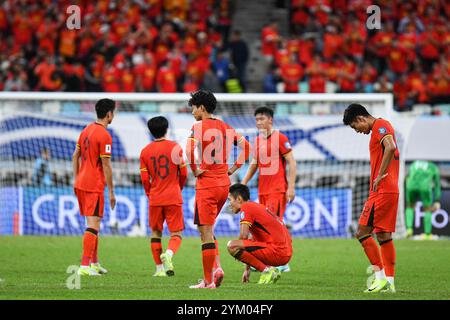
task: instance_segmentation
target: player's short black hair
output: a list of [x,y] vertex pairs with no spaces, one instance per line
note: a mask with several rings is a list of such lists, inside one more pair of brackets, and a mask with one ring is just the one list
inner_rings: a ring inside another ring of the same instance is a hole
[[230,186],[229,192],[234,198],[238,198],[236,197],[240,196],[242,197],[244,201],[248,201],[250,198],[250,192],[248,186],[247,186],[243,184],[237,183],[235,184]]
[[190,107],[194,105],[198,107],[202,105],[203,105],[208,113],[213,113],[215,110],[217,105],[217,101],[213,93],[207,90],[202,89],[190,94],[192,96],[191,97],[188,103]]
[[115,109],[115,101],[111,99],[105,98],[97,101],[95,108],[97,116],[98,119],[102,119],[106,117],[106,114],[110,111],[114,111]]
[[366,116],[364,117],[370,116],[370,115],[366,108],[360,104],[354,103],[348,106],[344,112],[343,121],[344,125],[349,125],[355,121],[357,116]]
[[274,114],[274,112],[271,108],[265,107],[260,107],[255,110],[254,115],[255,117],[259,114],[265,115],[271,118],[273,118]]
[[165,117],[161,116],[150,118],[147,123],[148,128],[152,135],[155,139],[158,139],[162,137],[167,133],[168,127],[168,121]]

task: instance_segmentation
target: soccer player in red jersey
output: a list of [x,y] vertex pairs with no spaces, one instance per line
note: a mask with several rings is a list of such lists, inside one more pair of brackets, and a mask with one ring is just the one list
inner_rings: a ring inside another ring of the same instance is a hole
[[112,149],[112,138],[106,129],[112,121],[114,117],[115,101],[108,99],[101,99],[96,103],[95,108],[97,116],[96,122],[88,125],[80,134],[72,159],[74,178],[74,191],[77,196],[81,215],[86,217],[87,223],[87,228],[84,234],[83,241],[83,252],[81,265],[78,271],[78,275],[100,275],[108,272],[98,262],[98,235],[100,228],[100,223],[104,213],[104,189],[106,183],[109,193],[110,206],[113,210],[116,202],[115,198],[112,175],[112,168],[110,160]]
[[[223,279],[224,273],[220,265],[218,243],[214,236],[213,229],[216,219],[227,199],[230,185],[229,175],[233,174],[249,158],[250,146],[246,139],[235,131],[232,127],[220,120],[213,117],[217,102],[213,93],[205,90],[199,90],[191,95],[189,102],[194,117],[198,122],[194,124],[186,147],[186,151],[191,170],[197,179],[196,185],[195,208],[194,222],[197,226],[201,236],[202,248],[202,256],[204,279],[197,285],[190,286],[193,288],[214,288],[219,287]],[[230,169],[227,162],[233,144],[238,146],[241,150],[235,163]],[[199,167],[195,157],[196,146],[200,153],[199,162]]]
[[[283,134],[277,130],[273,130],[273,118],[274,114],[272,109],[265,107],[260,107],[255,111],[256,125],[259,132],[255,145],[255,152],[247,173],[242,182],[245,186],[252,178],[258,168],[259,170],[259,180],[258,187],[259,203],[266,206],[272,212],[283,220],[283,216],[286,209],[287,202],[293,202],[295,195],[296,162],[292,153],[292,148],[288,138]],[[282,271],[289,272],[291,268],[287,265],[279,268]],[[286,164],[289,166],[289,179],[287,179]]]
[[240,184],[235,184],[230,187],[229,201],[232,211],[236,214],[240,212],[240,233],[239,240],[232,240],[227,245],[229,253],[238,260],[246,264],[242,279],[243,282],[249,282],[250,274],[250,266],[261,272],[259,284],[266,284],[275,283],[280,277],[280,270],[275,267],[285,265],[291,260],[292,252],[292,241],[288,230],[280,218],[273,213],[264,205],[249,201],[250,195],[249,189],[246,185]]
[[[372,284],[365,292],[395,292],[394,279],[394,271],[396,254],[391,234],[395,231],[399,194],[398,180],[399,170],[399,152],[397,147],[394,129],[388,121],[380,118],[376,119],[360,104],[350,104],[345,111],[343,119],[344,124],[350,126],[358,133],[371,134],[370,145],[369,144],[371,169],[370,180],[370,192],[360,217],[356,236],[362,245],[367,256],[372,264],[376,277]],[[380,249],[372,236],[372,233],[376,234]]]
[[[182,232],[184,229],[184,224],[182,206],[183,201],[181,191],[185,184],[187,177],[187,170],[186,165],[183,159],[183,152],[180,146],[174,141],[167,140],[166,136],[168,128],[168,122],[165,117],[160,116],[149,119],[148,123],[148,127],[155,140],[149,144],[141,151],[140,160],[140,168],[142,183],[149,200],[149,223],[152,231],[151,240],[151,250],[156,266],[156,271],[154,276],[173,276],[174,274],[172,259],[173,255],[178,251],[182,241]],[[166,221],[170,234],[170,239],[168,245],[168,249],[163,254],[161,240],[164,220]]]
[[[267,206],[269,210],[278,216],[282,219],[285,211],[287,202],[292,202],[295,197],[296,162],[293,157],[292,150],[289,140],[286,136],[277,130],[273,130],[273,110],[266,107],[260,107],[255,111],[256,125],[259,132],[255,145],[254,156],[252,160],[247,173],[242,183],[246,184],[251,180],[257,169],[259,169],[259,183],[258,187],[259,203]],[[289,166],[289,179],[287,179],[286,164]]]

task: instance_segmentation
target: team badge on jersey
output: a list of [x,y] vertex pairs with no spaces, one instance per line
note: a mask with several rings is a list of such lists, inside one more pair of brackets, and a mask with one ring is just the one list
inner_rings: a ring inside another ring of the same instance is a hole
[[110,153],[111,151],[111,146],[112,145],[108,144],[106,145],[105,146],[105,153]]
[[291,149],[292,148],[290,143],[289,142],[285,142],[285,148],[287,149]]
[[387,132],[386,128],[382,127],[380,128],[379,129],[379,133],[381,134],[385,134]]

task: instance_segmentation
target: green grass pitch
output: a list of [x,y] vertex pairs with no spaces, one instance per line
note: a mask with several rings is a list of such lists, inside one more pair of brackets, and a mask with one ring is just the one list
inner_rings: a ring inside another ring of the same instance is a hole
[[[198,238],[184,238],[182,245],[174,260],[176,276],[168,278],[152,278],[154,267],[149,246],[149,240],[145,238],[104,237],[100,239],[99,253],[102,264],[109,270],[109,274],[99,277],[81,277],[81,289],[68,290],[65,280],[71,275],[65,272],[69,265],[79,265],[81,248],[81,237],[0,237],[0,299],[139,299],[180,300],[209,299],[225,300],[246,299],[250,300],[319,299],[450,299],[450,241],[419,241],[403,240],[395,241],[397,252],[396,294],[364,294],[367,277],[366,270],[369,264],[358,242],[353,239],[294,239],[294,255],[290,263],[292,272],[284,273],[276,285],[266,286],[256,285],[259,273],[253,273],[250,284],[241,284],[243,265],[232,258],[226,251],[226,244],[229,239],[220,238],[221,261],[226,275],[222,287],[216,290],[194,290],[187,287],[196,283],[202,274],[201,253]],[[162,244],[167,245],[167,237]]]

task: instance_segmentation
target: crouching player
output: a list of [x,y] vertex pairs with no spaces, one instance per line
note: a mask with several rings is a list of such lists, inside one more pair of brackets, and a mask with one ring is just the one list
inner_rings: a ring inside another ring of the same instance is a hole
[[[281,220],[275,214],[271,212],[263,205],[249,201],[250,195],[249,189],[246,185],[240,184],[235,184],[230,187],[229,196],[230,206],[234,214],[240,213],[240,233],[239,240],[233,240],[228,243],[228,250],[230,254],[238,260],[246,264],[242,279],[243,282],[249,282],[250,276],[250,266],[261,272],[262,271],[258,284],[266,284],[275,283],[280,277],[281,272],[275,267],[285,265],[290,261],[292,254],[292,241],[288,230]],[[249,238],[251,234],[251,241]]]
[[[142,183],[149,200],[149,223],[152,231],[151,240],[151,249],[156,267],[156,271],[153,276],[174,276],[174,271],[172,258],[180,246],[182,239],[182,233],[184,226],[182,207],[183,200],[181,191],[187,179],[187,170],[186,165],[183,159],[183,153],[181,147],[175,142],[166,139],[168,127],[168,121],[165,117],[160,116],[149,119],[148,123],[148,127],[155,140],[147,145],[142,151],[140,157],[140,167]],[[166,221],[170,234],[170,238],[166,252],[162,253],[162,245],[161,240],[164,220]]]

